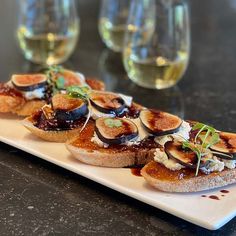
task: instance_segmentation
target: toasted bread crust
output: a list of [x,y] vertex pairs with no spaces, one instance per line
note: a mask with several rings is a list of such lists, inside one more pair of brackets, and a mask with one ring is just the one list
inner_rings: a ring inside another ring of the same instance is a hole
[[3,95],[1,93],[0,98],[0,112],[2,113],[6,113],[11,112],[18,108],[21,108],[25,103],[25,99],[21,97],[5,95]]
[[[161,173],[163,168],[167,168],[153,161],[152,161],[142,168],[141,173],[147,182],[154,187],[162,191],[169,192],[195,192],[200,191],[207,190],[228,185],[236,182],[236,169],[226,169],[221,172],[214,172],[210,174],[206,175],[207,174],[202,174],[196,177],[193,175],[184,177],[180,179],[172,179],[164,178],[164,174]],[[160,173],[158,173],[158,169],[159,171]]]
[[34,126],[32,122],[30,121],[30,117],[26,117],[22,122],[23,125],[30,131],[35,135],[47,141],[63,143],[79,134],[81,127],[72,130],[58,131],[45,131]]
[[126,167],[136,165],[144,165],[153,160],[154,153],[155,149],[149,149],[151,150],[144,149],[136,152],[128,151],[121,152],[113,150],[110,152],[107,150],[103,150],[107,152],[103,152],[96,150],[92,150],[81,148],[79,148],[71,144],[71,141],[70,141],[66,143],[66,145],[67,149],[72,153],[73,157],[84,163],[91,165],[107,167]]
[[20,116],[28,116],[37,111],[41,108],[46,104],[46,101],[42,100],[38,100],[38,99],[36,100],[30,100],[25,102],[22,106],[12,110],[12,113],[15,113]]
[[86,83],[92,88],[90,89],[104,91],[105,89],[105,85],[103,81],[96,79],[98,78],[92,77],[86,77]]

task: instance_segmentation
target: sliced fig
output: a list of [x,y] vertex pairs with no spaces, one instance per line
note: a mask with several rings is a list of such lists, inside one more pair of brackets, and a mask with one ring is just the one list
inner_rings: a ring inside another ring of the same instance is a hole
[[52,102],[53,110],[55,111],[55,115],[57,119],[62,120],[77,120],[82,117],[86,115],[88,112],[88,110],[87,103],[81,99],[75,98],[70,98],[68,95],[64,94],[58,94],[54,96],[53,95]]
[[127,119],[117,118],[100,118],[96,120],[95,129],[95,131],[99,139],[104,142],[108,144],[121,144],[133,139],[137,137],[138,135],[138,129],[136,125],[131,121]]
[[169,158],[173,158],[174,159],[178,162],[183,165],[191,168],[195,168],[198,160],[197,154],[190,150],[183,149],[182,144],[181,142],[173,141],[167,141],[164,146],[166,154],[167,154]]
[[[211,146],[210,149],[213,151],[220,152],[219,154],[215,154],[214,152],[214,155],[218,156],[223,159],[236,159],[236,134],[234,133],[224,132],[220,132],[219,135],[220,139],[219,142]],[[228,155],[223,155],[226,154]],[[223,154],[220,154],[221,153]]]
[[90,99],[93,106],[98,110],[104,113],[105,113],[109,114],[114,113],[117,115],[121,114],[125,107],[125,101],[117,94],[109,92],[105,92],[95,91],[90,94]]
[[19,90],[24,91],[32,91],[36,89],[41,88],[45,86],[46,86],[47,82],[47,77],[43,74],[27,74],[23,75],[13,75],[11,79],[13,86]]
[[152,135],[160,136],[169,134],[174,133],[178,131],[182,123],[182,119],[177,116],[162,111],[151,109],[145,109],[140,112],[140,119],[143,125],[149,133],[154,134]]

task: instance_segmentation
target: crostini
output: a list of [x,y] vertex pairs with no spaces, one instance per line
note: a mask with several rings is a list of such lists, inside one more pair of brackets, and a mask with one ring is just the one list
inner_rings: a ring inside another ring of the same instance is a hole
[[100,90],[104,90],[105,86],[103,82],[95,79],[88,78],[85,79],[81,73],[70,71],[58,66],[57,67],[53,66],[48,69],[43,73],[37,74],[30,74],[12,75],[10,82],[0,84],[0,113],[14,113],[20,116],[29,116],[34,112],[38,110],[43,106],[49,102],[53,94],[59,93],[64,90],[69,86],[73,85],[84,86],[88,86],[93,89]]
[[200,123],[196,123],[191,129],[189,139],[179,140],[175,139],[171,140],[167,139],[163,140],[162,147],[156,149],[153,161],[149,163],[141,170],[141,174],[149,184],[160,190],[170,192],[192,192],[201,191],[224,186],[236,182],[236,134],[232,133],[222,132],[216,130],[212,127]]

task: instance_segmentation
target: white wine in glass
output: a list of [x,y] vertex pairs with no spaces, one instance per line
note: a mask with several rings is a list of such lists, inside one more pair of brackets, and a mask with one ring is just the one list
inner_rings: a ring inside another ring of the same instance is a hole
[[[145,37],[143,35],[147,31],[142,31],[128,32],[125,37],[125,42],[123,52],[123,59],[124,65],[130,79],[140,86],[148,88],[164,89],[175,85],[182,77],[187,67],[189,59],[190,43],[190,32],[189,25],[188,8],[184,0],[171,0],[167,1],[155,0],[146,0],[145,5],[143,0],[134,0],[131,5],[130,16],[127,24],[132,24],[137,27],[152,22],[153,29],[151,34],[149,33],[145,40],[139,40]],[[136,10],[142,8],[142,15]]]
[[111,22],[108,18],[102,17],[104,18],[99,19],[99,29],[100,35],[102,35],[103,40],[109,48],[113,49],[114,51],[118,52],[122,51],[124,39],[124,37],[126,29],[126,24],[122,24],[116,25]]
[[19,25],[18,23],[17,36],[20,47],[26,59],[27,59],[35,63],[42,64],[52,65],[61,63],[68,59],[72,53],[76,45],[79,34],[79,19],[77,16],[74,0],[66,0],[62,1],[52,0],[39,0],[41,1],[33,0],[20,0]]

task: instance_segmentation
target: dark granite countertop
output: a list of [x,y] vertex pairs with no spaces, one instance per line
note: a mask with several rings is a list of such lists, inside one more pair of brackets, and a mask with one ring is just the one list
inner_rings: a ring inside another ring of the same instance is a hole
[[[236,230],[236,219],[232,220],[219,230],[212,232],[201,228],[164,212],[130,198],[56,166],[0,142],[0,235],[161,235],[233,235]],[[200,120],[213,125],[217,128],[236,132],[236,2],[232,0],[223,0],[190,1],[191,11],[192,39],[192,50],[190,63],[186,74],[177,87],[162,91],[152,91],[140,88],[129,81],[123,69],[120,56],[111,52],[102,44],[97,31],[97,18],[99,6],[99,0],[80,0],[78,6],[81,22],[81,36],[76,51],[65,66],[81,71],[88,75],[100,77],[106,82],[109,89],[133,95],[137,101],[143,104],[173,112],[190,119]],[[15,18],[17,11],[15,1],[2,0],[0,11],[0,81],[6,81],[13,72],[25,72],[38,69],[24,60],[19,51],[14,35],[16,23]]]

